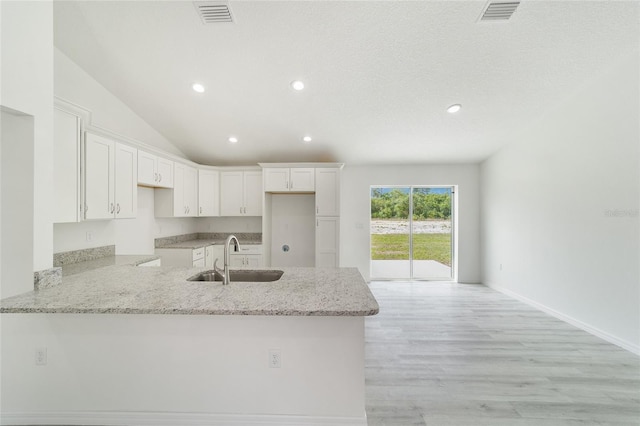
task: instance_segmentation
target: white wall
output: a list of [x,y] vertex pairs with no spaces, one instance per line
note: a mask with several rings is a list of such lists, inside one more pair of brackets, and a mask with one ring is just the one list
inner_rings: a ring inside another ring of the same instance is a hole
[[1,251],[5,255],[0,273],[0,297],[10,297],[33,289],[33,246],[34,174],[33,165],[34,143],[34,117],[20,114],[2,107],[0,111],[0,149],[1,203],[0,228],[2,237],[0,241]]
[[[248,415],[257,415],[252,420],[263,420],[260,424],[308,424],[286,418],[297,415],[308,416],[309,425],[365,424],[364,341],[364,317],[316,317],[160,315],[3,314],[2,393],[2,424],[181,424],[253,424]],[[281,368],[268,368],[269,352],[277,348],[281,355]],[[36,366],[34,362],[35,348],[47,348],[47,365]],[[232,415],[224,420],[222,414],[245,416],[243,421]],[[325,418],[324,422],[310,422],[314,419]],[[31,417],[41,420],[28,422]]]
[[[52,1],[25,2],[15,1],[0,1],[1,17],[0,34],[1,46],[0,50],[1,60],[0,105],[34,117],[33,156],[25,166],[34,170],[33,187],[31,193],[33,197],[33,212],[27,214],[33,217],[33,253],[32,266],[33,270],[49,269],[52,265],[52,243],[53,239],[52,222],[52,194],[53,170],[52,166],[53,148],[53,111],[52,107],[53,89],[53,48],[52,44],[53,24]],[[10,253],[4,253],[1,263],[11,262]]]
[[458,238],[458,251],[456,256],[458,264],[458,282],[475,283],[480,282],[479,229],[479,165],[457,165],[412,165],[366,166],[344,167],[341,179],[341,220],[340,249],[341,267],[353,266],[358,267],[365,279],[369,281],[370,271],[370,185],[423,185],[446,186],[458,185],[458,226],[456,230]]
[[205,218],[197,218],[197,228],[198,232],[222,232],[235,232],[239,233],[243,232],[250,233],[258,233],[262,232],[262,217],[209,217]]
[[54,47],[54,72],[55,84],[54,89],[55,95],[92,111],[91,124],[138,141],[183,158],[187,158],[176,146],[164,137],[141,118],[126,105],[100,84],[58,49]]
[[[314,267],[316,262],[315,249],[315,235],[316,231],[315,218],[315,194],[271,194],[271,210],[270,214],[271,220],[271,242],[270,246],[271,254],[271,266],[299,266]],[[289,246],[289,252],[282,251],[283,244]]]
[[481,166],[482,190],[482,266],[484,283],[529,301],[583,327],[635,351],[640,351],[640,321],[639,218],[640,190],[639,77],[638,52],[633,52],[630,56],[584,86],[563,103],[552,109],[516,141],[488,159]]

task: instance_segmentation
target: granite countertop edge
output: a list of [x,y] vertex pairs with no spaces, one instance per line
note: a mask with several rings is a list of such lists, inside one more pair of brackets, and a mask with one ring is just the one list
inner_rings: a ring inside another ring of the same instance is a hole
[[[223,245],[225,242],[225,240],[215,239],[200,239],[196,240],[192,240],[164,245],[160,247],[156,247],[156,250],[161,249],[196,249],[205,247],[211,245]],[[240,246],[247,245],[260,245],[263,243],[260,241],[248,241],[246,242],[242,242]]]
[[295,316],[369,316],[379,313],[379,306],[363,277],[356,268],[314,268],[308,267],[262,268],[283,270],[284,274],[280,280],[269,283],[232,282],[228,287],[216,282],[187,281],[192,276],[211,268],[173,267],[138,267],[134,265],[154,256],[137,256],[131,263],[106,266],[64,276],[62,284],[54,287],[28,292],[0,300],[0,313],[83,314],[160,314],[164,315]]

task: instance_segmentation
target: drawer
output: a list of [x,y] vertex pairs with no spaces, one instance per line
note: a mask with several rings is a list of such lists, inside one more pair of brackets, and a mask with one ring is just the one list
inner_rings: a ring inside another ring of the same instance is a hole
[[234,254],[250,255],[251,254],[262,254],[262,245],[256,244],[248,245],[250,244],[244,245],[240,244],[240,251],[234,251]]
[[193,251],[193,255],[192,259],[195,261],[199,259],[204,259],[205,249],[203,246],[202,248],[194,249]]

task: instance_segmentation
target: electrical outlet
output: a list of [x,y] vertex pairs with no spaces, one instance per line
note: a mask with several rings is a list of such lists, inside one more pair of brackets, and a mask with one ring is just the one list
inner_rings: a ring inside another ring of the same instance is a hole
[[499,270],[502,271],[503,267],[502,263],[500,264],[499,265]]
[[281,353],[279,349],[273,349],[269,350],[269,368],[281,368]]
[[92,232],[88,231],[86,233],[86,240],[87,242],[91,242],[92,240]]
[[47,363],[47,348],[37,348],[35,352],[35,364],[38,365],[46,365]]

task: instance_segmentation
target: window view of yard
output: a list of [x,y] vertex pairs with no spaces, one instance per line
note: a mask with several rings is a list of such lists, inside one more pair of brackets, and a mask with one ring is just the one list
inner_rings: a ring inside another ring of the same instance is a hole
[[413,188],[413,201],[412,230],[409,229],[410,193],[408,188],[371,188],[371,260],[409,260],[410,255],[409,240],[409,233],[413,233],[413,261],[434,260],[451,268],[451,188],[427,188],[419,187]]

